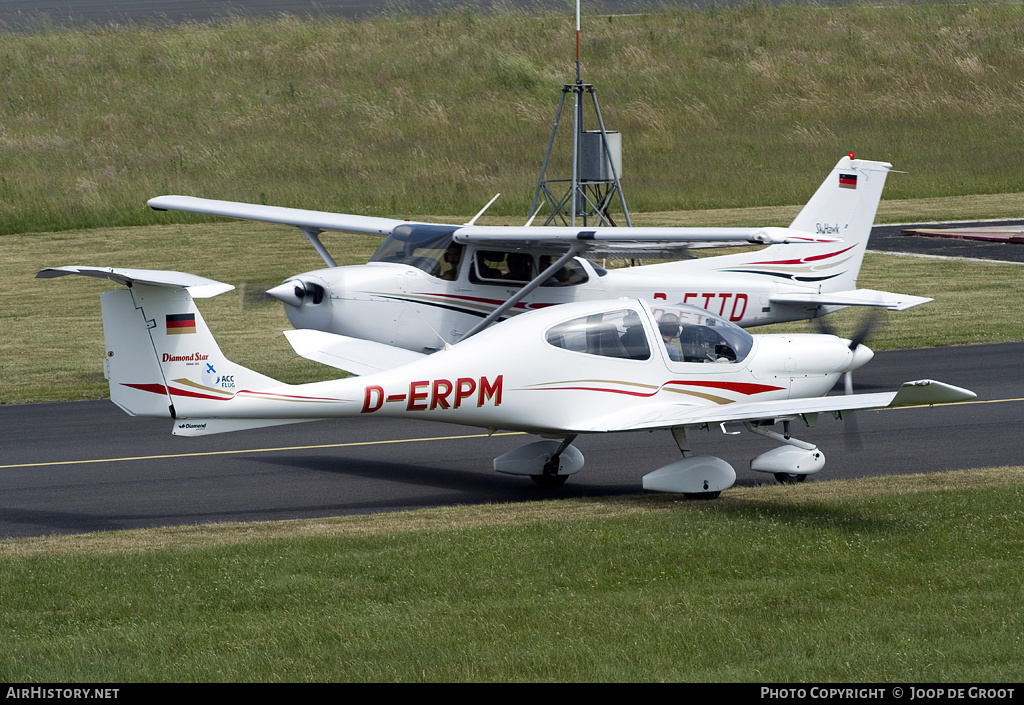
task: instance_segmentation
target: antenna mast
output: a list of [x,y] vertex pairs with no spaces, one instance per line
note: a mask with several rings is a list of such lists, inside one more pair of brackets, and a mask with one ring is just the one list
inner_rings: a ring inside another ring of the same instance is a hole
[[[617,195],[627,226],[632,226],[619,180],[621,173],[621,133],[606,131],[593,85],[583,83],[581,76],[581,39],[580,0],[576,0],[576,35],[575,84],[565,84],[530,211],[535,216],[540,209],[538,203],[542,196],[550,211],[544,225],[555,223],[576,226],[578,216],[586,226],[589,220],[598,219],[600,225],[615,225],[608,211],[611,202]],[[566,97],[570,91],[573,95],[572,173],[568,191],[560,198],[552,192],[550,186],[566,180],[547,180],[545,176]],[[584,131],[584,93],[589,95],[600,130]]]
[[576,83],[580,85],[581,81],[580,43],[581,24],[580,21],[580,0],[577,0],[576,5],[576,11],[575,15],[576,23],[575,29],[576,35]]

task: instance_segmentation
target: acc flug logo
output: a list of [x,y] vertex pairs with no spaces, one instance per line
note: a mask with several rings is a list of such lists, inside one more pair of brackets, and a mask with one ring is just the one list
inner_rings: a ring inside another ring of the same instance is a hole
[[220,375],[211,363],[205,363],[205,368],[201,374],[202,383],[208,387],[227,389],[235,388],[234,375]]
[[217,373],[213,365],[207,362],[201,375],[203,384],[209,387],[215,387],[219,386],[221,379]]

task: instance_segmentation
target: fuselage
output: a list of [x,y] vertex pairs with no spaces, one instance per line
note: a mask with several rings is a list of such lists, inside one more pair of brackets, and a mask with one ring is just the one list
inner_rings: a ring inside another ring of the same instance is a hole
[[[458,340],[495,309],[517,293],[548,261],[527,252],[495,252],[466,247],[455,266],[444,268],[442,255],[435,259],[419,256],[402,261],[372,261],[365,265],[326,268],[295,276],[276,290],[292,325],[380,342],[422,352],[432,352]],[[505,314],[508,318],[527,311],[578,301],[635,297],[648,301],[654,310],[679,302],[695,305],[743,327],[810,318],[830,312],[837,307],[774,304],[770,299],[778,293],[819,292],[818,282],[801,283],[784,271],[795,267],[792,262],[771,263],[772,273],[752,271],[750,256],[727,255],[610,270],[579,257],[544,284],[535,289]],[[768,262],[756,269],[768,270]]]
[[[830,335],[751,335],[722,318],[692,306],[668,305],[660,315],[639,300],[587,302],[555,307],[512,319],[448,349],[399,367],[366,376],[302,385],[284,385],[237,396],[219,407],[219,418],[287,415],[403,417],[547,434],[561,434],[602,428],[601,421],[634,409],[636,413],[681,406],[707,406],[825,395],[842,373],[866,363],[872,354],[864,347],[852,352],[847,341]],[[193,413],[197,418],[210,416],[210,404],[199,404]],[[181,419],[190,416],[185,403],[177,409]],[[667,334],[664,324],[670,316],[675,327]]]

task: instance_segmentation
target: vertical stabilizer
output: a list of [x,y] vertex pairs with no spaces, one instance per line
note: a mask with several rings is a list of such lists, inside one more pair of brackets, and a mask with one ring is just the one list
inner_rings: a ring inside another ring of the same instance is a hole
[[129,414],[149,416],[193,416],[213,408],[212,404],[231,399],[238,390],[277,386],[279,382],[228,360],[221,351],[189,292],[183,288],[135,283],[130,289],[105,292],[101,297],[107,354],[106,367],[112,400]]
[[794,229],[843,238],[843,243],[771,247],[762,252],[762,258],[776,254],[792,260],[798,257],[803,261],[815,263],[813,280],[819,281],[822,292],[855,289],[858,276],[888,172],[893,167],[889,163],[855,159],[846,156],[841,159],[789,227]]
[[130,415],[176,418],[173,431],[176,435],[195,436],[309,421],[359,409],[364,402],[360,384],[351,385],[352,397],[321,396],[326,384],[329,389],[334,382],[289,386],[226,359],[192,298],[206,298],[235,288],[229,285],[181,272],[133,269],[70,266],[41,269],[36,278],[54,278],[73,274],[108,279],[125,285],[128,289],[103,292],[101,299],[106,351],[104,366],[112,401]]
[[846,156],[838,162],[790,226],[794,230],[841,238],[842,242],[774,245],[759,251],[744,254],[707,258],[708,266],[715,271],[759,275],[779,283],[786,282],[803,286],[815,294],[854,290],[886,179],[891,164],[850,158]]

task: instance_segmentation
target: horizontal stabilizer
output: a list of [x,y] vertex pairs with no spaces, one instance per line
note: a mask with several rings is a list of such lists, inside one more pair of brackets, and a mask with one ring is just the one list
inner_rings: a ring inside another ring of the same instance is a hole
[[396,347],[382,343],[308,329],[286,330],[285,335],[295,351],[302,357],[357,375],[365,375],[399,366],[423,358],[425,354]]
[[233,285],[186,273],[173,271],[150,270],[107,267],[103,268],[79,266],[49,267],[37,272],[36,278],[54,278],[74,274],[107,279],[130,287],[135,284],[142,284],[180,289],[186,289],[193,298],[209,298],[235,289]]
[[800,305],[860,306],[882,307],[890,310],[899,311],[932,301],[930,298],[865,289],[858,289],[846,291],[815,293],[792,293],[771,295],[770,301],[777,304]]

